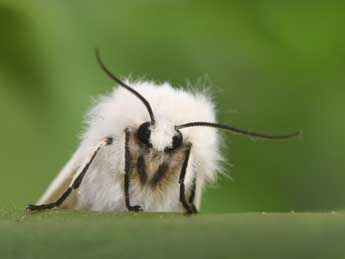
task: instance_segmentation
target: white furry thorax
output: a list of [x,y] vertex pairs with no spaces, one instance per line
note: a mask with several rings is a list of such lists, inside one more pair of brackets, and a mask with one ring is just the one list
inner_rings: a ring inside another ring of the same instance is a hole
[[[158,84],[148,81],[127,81],[125,82],[137,91],[150,103],[156,120],[156,124],[152,131],[152,136],[151,140],[154,147],[158,150],[163,150],[165,146],[171,145],[171,140],[175,132],[174,126],[190,122],[197,121],[216,122],[215,107],[211,99],[205,92],[199,91],[190,91],[180,88],[174,88],[168,83]],[[106,136],[112,136],[116,138],[121,138],[125,129],[129,127],[136,129],[144,122],[150,121],[149,114],[141,101],[131,93],[122,87],[115,87],[110,95],[101,97],[96,105],[89,113],[87,119],[87,129],[84,135],[83,141],[97,143]],[[202,168],[200,177],[206,180],[213,180],[216,176],[221,158],[219,147],[219,136],[216,129],[204,127],[189,127],[191,128],[181,129],[184,141],[188,141],[192,143],[191,155],[193,158],[193,165],[197,166]]]

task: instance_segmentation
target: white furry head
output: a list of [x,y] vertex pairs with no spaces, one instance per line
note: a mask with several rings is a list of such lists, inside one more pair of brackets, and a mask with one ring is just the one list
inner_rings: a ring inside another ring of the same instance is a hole
[[164,149],[173,147],[172,146],[172,142],[173,138],[176,133],[175,126],[173,122],[163,118],[157,120],[155,124],[151,126],[151,133],[150,140],[152,145],[154,149],[161,152],[165,150]]

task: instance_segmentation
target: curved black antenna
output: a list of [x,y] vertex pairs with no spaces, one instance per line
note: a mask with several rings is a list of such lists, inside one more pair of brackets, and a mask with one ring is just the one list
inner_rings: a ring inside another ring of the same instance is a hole
[[120,85],[132,93],[142,101],[146,107],[149,113],[152,125],[153,124],[155,124],[155,121],[153,112],[151,107],[148,101],[140,94],[135,90],[129,86],[127,85],[115,76],[104,64],[100,56],[100,54],[99,49],[95,49],[95,53],[98,63],[104,72],[112,79]]
[[204,127],[208,127],[219,128],[245,135],[262,138],[269,139],[278,139],[276,140],[282,139],[286,139],[294,137],[300,134],[300,131],[285,135],[273,135],[258,133],[240,129],[222,124],[213,123],[207,122],[192,122],[184,124],[174,127],[178,130],[183,128],[199,126]]

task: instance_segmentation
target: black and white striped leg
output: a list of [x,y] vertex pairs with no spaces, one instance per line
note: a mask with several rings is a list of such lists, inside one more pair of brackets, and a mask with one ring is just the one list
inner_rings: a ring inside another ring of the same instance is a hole
[[[186,150],[185,155],[185,157],[182,167],[179,180],[180,188],[180,201],[188,214],[198,213],[197,212],[197,211],[194,204],[189,204],[186,199],[185,186],[184,179],[185,181],[185,176],[187,168],[190,155],[191,146]],[[191,196],[194,196],[195,196],[195,186],[194,189],[192,187],[192,191]],[[189,200],[193,202],[194,198],[194,197],[193,198]]]
[[71,193],[72,191],[78,189],[86,173],[97,154],[101,148],[105,145],[111,145],[113,141],[113,138],[109,137],[105,139],[105,140],[94,152],[92,156],[81,172],[73,182],[71,186],[63,193],[57,201],[48,204],[36,205],[31,205],[33,204],[28,205],[27,210],[32,211],[38,211],[55,208],[55,207],[59,207],[68,197]]
[[130,205],[129,188],[130,183],[131,163],[131,156],[129,148],[129,140],[130,134],[128,130],[126,130],[125,133],[125,167],[124,184],[124,188],[125,200],[126,206],[129,211],[143,211],[141,207],[138,205],[132,206]]

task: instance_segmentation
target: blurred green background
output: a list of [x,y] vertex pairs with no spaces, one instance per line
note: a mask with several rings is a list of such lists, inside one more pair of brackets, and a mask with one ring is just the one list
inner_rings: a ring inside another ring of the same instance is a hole
[[91,97],[108,93],[113,85],[97,66],[93,50],[96,46],[101,48],[105,62],[117,75],[148,78],[159,81],[169,81],[175,86],[183,86],[190,82],[210,85],[217,104],[219,121],[247,129],[279,134],[302,129],[303,136],[294,140],[275,142],[251,139],[229,134],[225,135],[229,165],[225,169],[232,179],[223,177],[204,194],[202,212],[270,211],[327,211],[345,208],[345,122],[344,117],[345,103],[345,1],[168,1],[148,0],[116,1],[25,1],[0,0],[0,116],[2,120],[0,131],[1,154],[0,207],[11,208],[23,208],[27,203],[35,201],[71,155],[77,145],[84,115],[91,106]]

